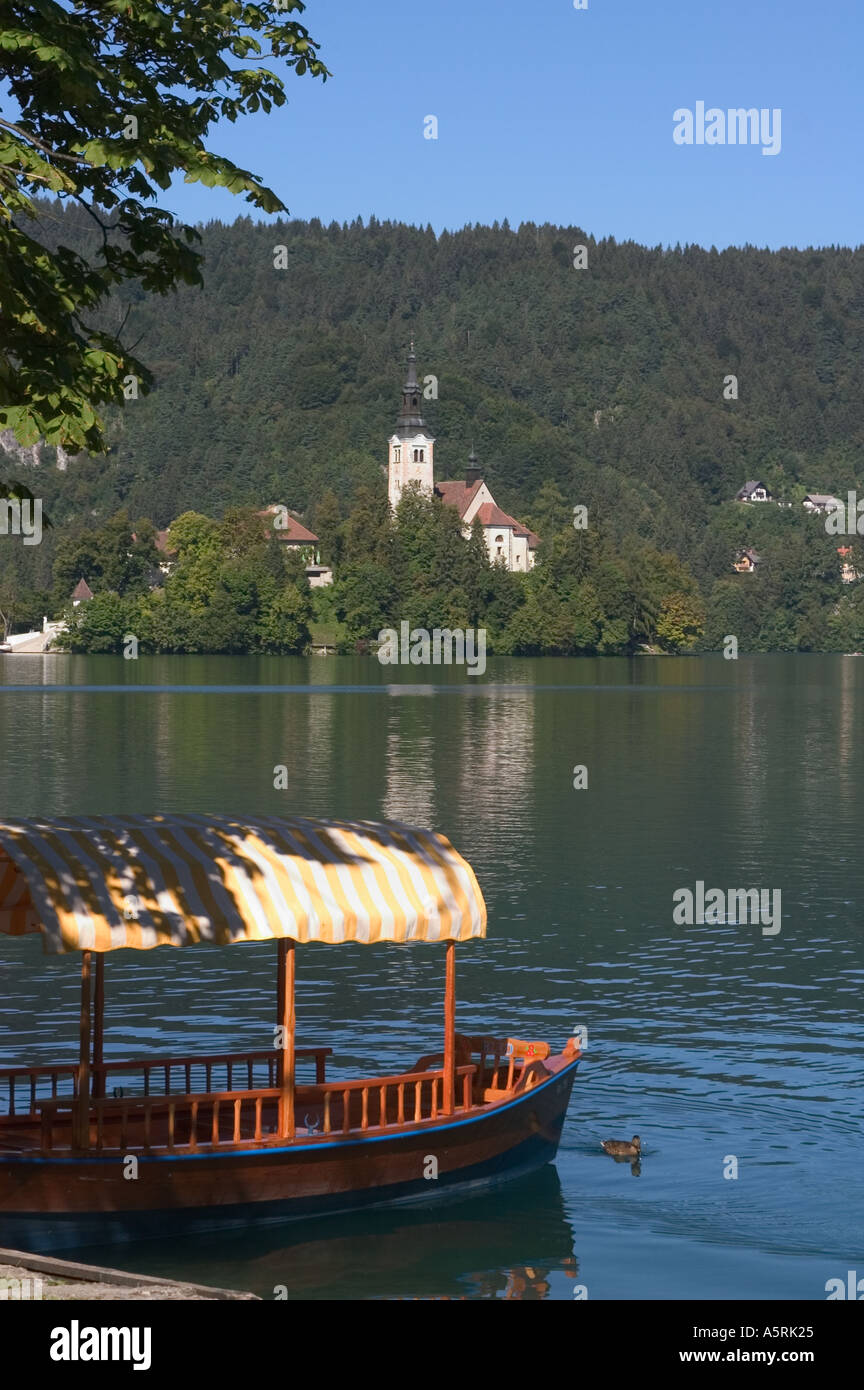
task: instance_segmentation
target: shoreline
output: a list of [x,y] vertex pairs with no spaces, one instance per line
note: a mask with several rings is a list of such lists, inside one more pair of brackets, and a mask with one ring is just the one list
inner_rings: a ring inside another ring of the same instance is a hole
[[189,1282],[143,1275],[106,1267],[79,1263],[22,1251],[0,1248],[0,1300],[17,1301],[107,1301],[111,1300],[224,1301],[262,1301],[250,1292],[216,1288]]

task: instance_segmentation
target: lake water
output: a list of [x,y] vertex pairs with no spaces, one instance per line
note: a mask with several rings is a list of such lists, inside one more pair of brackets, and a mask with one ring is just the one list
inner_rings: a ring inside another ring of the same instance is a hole
[[[419,1211],[375,1212],[246,1236],[85,1253],[126,1267],[294,1298],[572,1298],[576,1282],[593,1298],[825,1298],[825,1281],[864,1268],[864,1186],[861,1173],[864,848],[864,660],[842,656],[540,661],[493,660],[481,680],[434,667],[429,685],[370,659],[87,658],[0,656],[0,816],[173,811],[289,813],[408,821],[444,831],[474,865],[489,906],[489,940],[460,948],[457,966],[458,1028],[547,1039],[558,1049],[579,1023],[589,1032],[556,1167],[487,1197]],[[106,1057],[270,1047],[275,1006],[272,951],[205,949],[107,957]],[[443,960],[440,950],[302,947],[298,960],[298,1041],[334,1044],[333,1075],[382,1074],[439,1048],[442,1030]],[[0,1061],[72,1061],[77,1054],[77,963],[43,956],[38,942],[4,940],[0,949]],[[752,924],[674,925],[673,893],[696,885],[781,890],[780,932]],[[638,1175],[602,1153],[599,1140],[639,1133],[646,1151]],[[288,790],[274,790],[274,767],[287,766]],[[139,693],[131,687],[167,684],[194,689]],[[574,790],[574,766],[586,766],[588,788]]]

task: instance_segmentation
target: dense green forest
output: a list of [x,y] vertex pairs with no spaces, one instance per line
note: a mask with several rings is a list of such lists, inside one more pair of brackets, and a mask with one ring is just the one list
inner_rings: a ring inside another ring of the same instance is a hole
[[[156,530],[148,519],[131,523],[124,512],[93,528],[63,534],[56,545],[51,589],[32,592],[9,569],[0,580],[0,614],[24,627],[38,626],[40,610],[65,615],[68,624],[56,645],[75,652],[133,655],[150,652],[303,653],[316,641],[343,651],[372,649],[382,631],[407,622],[412,629],[485,629],[490,652],[511,655],[629,654],[646,649],[670,653],[715,650],[734,634],[742,650],[846,650],[864,645],[864,584],[842,585],[835,542],[820,519],[766,504],[720,508],[728,541],[743,521],[758,535],[763,557],[756,574],[725,574],[703,593],[686,562],[633,536],[620,540],[601,523],[575,529],[568,503],[555,483],[545,483],[536,502],[545,533],[537,566],[530,574],[514,574],[491,562],[479,521],[466,538],[455,510],[409,486],[393,516],[380,489],[362,485],[346,520],[332,491],[316,507],[323,555],[335,569],[335,584],[311,592],[302,555],[279,539],[266,515],[253,508],[229,508],[221,521],[192,511],[176,519],[169,530],[170,557],[158,549]],[[72,608],[69,595],[83,577],[94,595]]]
[[78,577],[87,577],[94,594],[68,613],[68,626],[54,646],[75,652],[121,654],[132,657],[148,652],[293,653],[308,649],[313,611],[302,555],[280,544],[275,532],[251,509],[230,508],[221,522],[200,514],[187,513],[173,523],[171,574],[160,574],[154,527],[138,522],[133,533],[123,513],[104,526],[59,542],[54,570],[55,600],[62,612]]
[[[420,375],[437,377],[438,399],[425,402],[439,478],[460,476],[472,441],[499,506],[533,526],[545,543],[530,579],[491,575],[492,591],[457,597],[452,611],[487,621],[502,650],[545,650],[631,650],[646,641],[671,650],[718,644],[728,632],[753,649],[848,649],[861,644],[858,585],[841,585],[836,538],[799,506],[805,490],[844,494],[859,485],[864,434],[864,250],[653,249],[592,239],[578,228],[497,225],[441,234],[391,223],[250,222],[202,227],[206,284],[161,298],[126,290],[107,314],[154,373],[156,386],[110,418],[111,453],[57,461],[54,450],[18,451],[6,468],[41,495],[54,524],[40,546],[26,549],[0,536],[0,584],[18,590],[18,627],[30,611],[61,603],[55,565],[62,544],[106,524],[120,510],[162,528],[187,511],[222,520],[229,508],[287,504],[321,536],[337,565],[337,585],[327,597],[313,596],[351,641],[367,639],[375,622],[414,602],[418,576],[385,546],[364,555],[357,518],[377,508],[384,529],[386,440],[394,424],[408,338],[416,338]],[[86,249],[95,230],[83,212],[52,203],[42,209],[56,243]],[[737,488],[758,477],[792,507],[734,504]],[[736,575],[731,564],[744,545],[762,557],[756,574]],[[588,507],[589,531],[576,533],[568,521],[576,504]],[[587,246],[587,268],[573,268],[575,246]],[[737,377],[737,400],[723,386]]]

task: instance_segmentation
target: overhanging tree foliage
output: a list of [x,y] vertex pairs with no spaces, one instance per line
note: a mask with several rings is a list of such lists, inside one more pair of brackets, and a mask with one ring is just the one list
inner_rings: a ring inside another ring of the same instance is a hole
[[[114,285],[137,280],[146,291],[164,293],[179,283],[200,284],[198,235],[155,201],[179,172],[187,181],[225,187],[266,212],[284,211],[282,200],[252,173],[206,147],[211,124],[285,104],[284,80],[267,62],[325,78],[328,74],[309,31],[291,15],[306,9],[301,0],[267,0],[259,4],[214,0],[3,0],[0,40],[4,86],[0,108],[0,429],[12,428],[22,445],[44,440],[72,450],[101,451],[105,446],[100,407],[124,401],[124,381],[133,376],[142,392],[152,383],[146,367],[121,343],[120,334],[95,325],[92,319]],[[98,230],[100,250],[93,260],[66,246],[51,247],[45,232],[46,205],[35,200],[40,193],[81,204]]]

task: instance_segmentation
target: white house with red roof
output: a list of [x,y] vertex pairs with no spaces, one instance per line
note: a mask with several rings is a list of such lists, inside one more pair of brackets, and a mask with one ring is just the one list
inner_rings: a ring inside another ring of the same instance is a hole
[[307,528],[284,505],[272,504],[261,510],[258,514],[267,520],[272,527],[278,540],[289,548],[303,551],[312,560],[317,561],[318,537]]
[[299,551],[306,561],[305,571],[311,588],[330,586],[333,582],[333,572],[331,566],[320,564],[319,549],[319,538],[301,523],[298,518],[285,507],[277,504],[272,504],[259,512],[273,528],[278,540],[290,549]]
[[514,572],[526,572],[534,566],[539,538],[525,526],[498,507],[488,485],[482,477],[476,453],[472,449],[463,479],[434,482],[434,438],[428,431],[422,414],[421,393],[416,371],[416,358],[412,344],[408,359],[408,373],[402,392],[402,404],[395,431],[389,441],[388,472],[388,494],[391,508],[395,510],[405,486],[412,482],[429,495],[434,493],[459,512],[465,535],[470,535],[475,518],[480,520],[491,560]]

